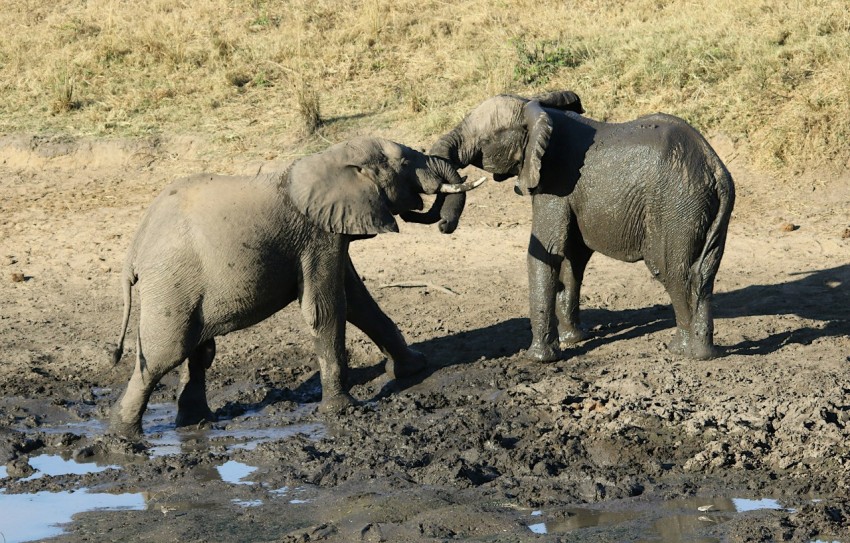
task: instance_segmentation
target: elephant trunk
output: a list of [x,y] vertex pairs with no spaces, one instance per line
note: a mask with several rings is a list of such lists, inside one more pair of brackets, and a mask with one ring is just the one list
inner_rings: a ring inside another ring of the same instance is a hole
[[462,141],[461,130],[463,122],[451,131],[443,135],[432,147],[429,152],[429,155],[443,158],[450,162],[454,167],[459,169],[469,165],[468,161],[464,162],[461,158],[460,145]]
[[[430,193],[438,193],[430,209],[425,212],[408,211],[400,215],[402,219],[408,222],[423,224],[432,224],[439,222],[438,227],[442,233],[452,233],[456,228],[466,200],[465,192],[467,185],[449,161],[443,156],[438,155],[427,158],[427,170],[440,180],[440,185],[430,190],[423,186],[423,192]],[[455,185],[459,188],[461,192],[453,193],[444,189],[452,189]]]
[[[439,194],[428,211],[420,215],[433,221],[439,220],[439,228],[442,233],[451,233],[456,229],[465,204],[466,197],[465,192],[457,194]],[[467,166],[460,160],[460,125],[451,131],[443,135],[430,149],[429,154],[435,157],[440,157],[444,159],[455,168],[461,168]]]
[[[442,158],[434,156],[429,156],[427,160],[427,167],[428,171],[434,173],[439,179],[440,177],[442,183],[446,183],[452,185],[461,185],[464,181],[457,172],[450,162]],[[440,191],[439,187],[433,192]]]

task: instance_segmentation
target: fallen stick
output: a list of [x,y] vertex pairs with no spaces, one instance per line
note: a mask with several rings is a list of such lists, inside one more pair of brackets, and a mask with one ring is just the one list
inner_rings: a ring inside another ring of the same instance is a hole
[[442,286],[424,282],[402,281],[404,282],[397,282],[388,284],[380,285],[379,288],[430,288],[450,295],[457,296],[458,294],[447,288]]

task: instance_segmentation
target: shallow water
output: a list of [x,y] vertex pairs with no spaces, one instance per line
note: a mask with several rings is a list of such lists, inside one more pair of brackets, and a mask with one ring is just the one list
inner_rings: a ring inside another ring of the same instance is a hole
[[[91,493],[85,488],[56,492],[39,492],[7,495],[5,487],[0,487],[0,542],[6,543],[32,541],[59,535],[64,531],[60,524],[69,523],[75,514],[95,510],[140,510],[146,508],[144,493],[117,494]],[[223,428],[176,429],[174,423],[176,412],[173,404],[150,404],[143,421],[143,427],[153,446],[150,451],[153,456],[178,454],[187,450],[205,449],[213,445],[223,445],[228,449],[242,449],[251,450],[261,443],[288,438],[301,433],[318,440],[326,431],[323,424],[313,423],[271,428],[251,427],[262,422],[262,416],[252,412],[230,422],[236,429]],[[113,469],[122,469],[117,465],[101,465],[91,462],[82,463],[47,454],[31,457],[28,464],[36,471],[22,481],[32,481],[46,476],[83,475]],[[254,485],[252,481],[243,481],[258,468],[236,461],[229,461],[217,467],[208,477],[235,485]],[[39,427],[39,431],[50,434],[73,433],[90,437],[102,435],[107,425],[98,419],[48,427]],[[244,500],[234,499],[231,503],[242,508],[260,507],[265,501],[256,499]],[[160,504],[164,514],[171,511],[189,508],[199,504]],[[289,488],[270,492],[270,497],[287,495]],[[6,466],[0,466],[0,480],[8,477]],[[290,503],[307,503],[303,500],[292,499]],[[256,414],[257,422],[250,420]]]
[[262,420],[262,415],[255,412],[249,412],[228,422],[228,426],[239,426],[235,428],[175,428],[176,408],[173,404],[150,404],[143,421],[144,432],[152,446],[149,451],[152,456],[167,456],[207,448],[211,445],[223,445],[229,450],[237,449],[253,450],[261,443],[289,438],[301,434],[317,440],[325,435],[326,427],[319,423],[301,423],[278,427],[256,427]]
[[23,480],[25,481],[38,479],[45,476],[76,475],[81,475],[101,472],[110,469],[120,469],[119,465],[109,465],[101,466],[94,463],[82,463],[71,460],[67,460],[58,455],[54,455],[44,454],[29,459],[29,465],[37,471]]
[[243,463],[231,460],[222,465],[216,467],[222,481],[232,484],[251,485],[255,483],[242,480],[258,469],[256,467],[247,465]]
[[0,531],[6,543],[15,543],[36,540],[56,536],[65,532],[60,525],[71,521],[73,515],[84,511],[103,510],[141,510],[145,508],[145,501],[141,493],[121,494],[91,493],[83,488],[75,491],[51,492],[40,492],[28,494],[6,494],[0,491]]
[[713,543],[720,540],[712,538],[699,538],[698,533],[711,525],[731,521],[736,514],[761,510],[779,510],[786,509],[775,499],[725,498],[687,498],[671,500],[660,504],[644,504],[639,508],[611,511],[586,508],[571,508],[550,517],[545,511],[533,510],[527,525],[530,531],[536,534],[555,534],[595,528],[602,530],[618,527],[628,528],[629,532],[642,534],[650,541],[705,543]]

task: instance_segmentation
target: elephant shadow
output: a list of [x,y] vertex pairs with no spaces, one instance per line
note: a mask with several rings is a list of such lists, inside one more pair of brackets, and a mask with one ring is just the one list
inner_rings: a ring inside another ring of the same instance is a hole
[[[718,346],[722,354],[761,355],[773,353],[789,343],[807,345],[819,339],[850,334],[850,264],[825,269],[792,274],[793,280],[780,283],[753,285],[732,291],[715,293],[713,305],[715,317],[722,327],[724,319],[786,315],[817,322],[778,332],[768,330],[767,335],[742,341],[734,345]],[[428,369],[420,376],[412,378],[416,383],[442,368],[477,360],[512,356],[523,351],[532,342],[529,319],[516,317],[484,327],[426,340],[413,346],[425,353],[430,361]],[[566,350],[565,356],[570,357],[588,353],[601,346],[616,341],[635,338],[675,327],[673,311],[669,304],[617,311],[603,308],[582,308],[582,322],[592,332],[589,339]]]
[[[719,346],[722,355],[763,355],[772,353],[789,344],[808,345],[821,338],[850,335],[850,264],[827,269],[792,274],[793,279],[787,282],[749,286],[733,291],[717,293],[714,298],[714,312],[722,327],[724,319],[788,315],[815,322],[789,330],[769,332],[765,336],[742,341],[735,345]],[[471,363],[481,359],[507,358],[523,352],[532,341],[528,317],[514,317],[487,326],[429,339],[411,346],[428,356],[429,366],[420,374],[388,384],[374,399],[418,384],[444,368]],[[586,308],[582,310],[582,322],[593,333],[589,339],[566,350],[565,357],[586,354],[603,345],[673,328],[675,323],[671,306],[658,304],[642,308],[616,311],[602,308]],[[261,401],[253,403],[229,403],[216,412],[221,417],[228,418],[283,401],[302,403],[318,402],[321,398],[321,386],[317,372],[294,388],[272,388]],[[363,384],[378,378],[383,374],[385,360],[368,366],[350,369],[349,384]]]
[[725,347],[726,354],[761,355],[770,354],[788,344],[808,345],[821,338],[850,335],[850,263],[832,268],[789,274],[795,279],[781,283],[748,286],[738,290],[715,295],[715,316],[721,319],[730,318],[786,315],[817,322],[804,324],[794,329],[770,333],[765,337],[757,339],[747,339],[736,345]]
[[[850,264],[831,268],[791,274],[794,279],[781,283],[753,285],[732,291],[715,293],[713,304],[716,328],[723,325],[723,319],[788,315],[819,322],[780,332],[769,331],[766,336],[744,340],[736,345],[718,346],[722,354],[761,355],[773,353],[789,343],[808,345],[818,339],[850,334]],[[636,337],[674,327],[675,322],[671,305],[655,305],[650,307],[623,311],[591,308],[582,311],[583,324],[594,331],[590,339],[569,350],[568,354],[583,354],[609,342]]]

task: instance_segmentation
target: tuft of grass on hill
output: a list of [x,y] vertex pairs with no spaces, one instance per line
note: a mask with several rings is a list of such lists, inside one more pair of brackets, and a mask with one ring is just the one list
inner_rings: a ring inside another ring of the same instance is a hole
[[528,96],[561,87],[578,91],[591,117],[618,122],[658,110],[682,116],[705,133],[724,132],[739,143],[743,156],[760,168],[789,173],[817,166],[848,167],[850,130],[850,11],[845,0],[813,0],[806,2],[707,0],[560,1],[546,0],[415,0],[216,0],[127,2],[123,0],[31,0],[6,3],[0,11],[0,94],[0,130],[129,136],[177,133],[203,134],[216,146],[259,155],[307,151],[359,133],[378,133],[407,142],[432,141],[482,99],[504,91]]

